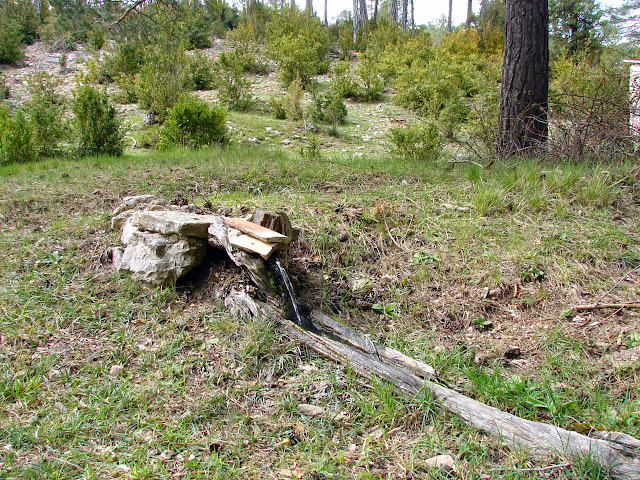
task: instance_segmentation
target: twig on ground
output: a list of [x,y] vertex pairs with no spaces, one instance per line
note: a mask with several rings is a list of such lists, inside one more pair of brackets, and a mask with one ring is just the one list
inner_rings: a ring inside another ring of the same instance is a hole
[[382,216],[386,230],[390,238],[395,245],[403,251],[408,251],[408,249],[397,242],[391,233],[385,216],[384,215]]
[[601,304],[597,303],[593,304],[577,305],[573,307],[573,312],[580,312],[597,310],[604,309],[618,309],[633,308],[640,309],[640,302],[634,302],[632,303],[625,303],[605,304]]
[[639,269],[640,269],[640,265],[639,265],[634,268],[628,272],[620,279],[604,294],[594,303],[598,304],[610,293],[623,281],[631,274],[635,271]]
[[549,466],[537,468],[531,468],[517,469],[513,471],[517,472],[543,472],[553,470],[570,467],[573,464],[569,463],[565,463],[563,464],[549,465]]

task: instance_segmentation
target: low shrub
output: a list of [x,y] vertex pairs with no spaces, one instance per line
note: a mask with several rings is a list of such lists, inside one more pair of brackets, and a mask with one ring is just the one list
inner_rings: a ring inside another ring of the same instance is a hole
[[356,69],[356,75],[359,88],[356,95],[357,99],[366,102],[374,101],[379,99],[385,87],[385,83],[374,62],[370,59],[362,57]]
[[296,77],[289,85],[284,101],[284,106],[286,113],[286,117],[292,120],[298,120],[302,119],[304,114],[302,106],[303,90],[301,77]]
[[191,88],[198,91],[211,90],[215,88],[216,82],[214,71],[214,62],[208,57],[200,51],[196,51],[188,56],[186,75]]
[[23,163],[30,162],[35,160],[35,154],[31,140],[32,132],[29,124],[21,110],[16,111],[15,115],[11,116],[6,106],[0,104],[0,164]]
[[124,133],[116,116],[115,108],[109,102],[107,94],[89,85],[78,85],[74,91],[71,109],[73,114],[72,125],[76,143],[76,151],[78,155],[96,155],[101,154],[118,155],[122,154]]
[[10,89],[6,82],[6,78],[4,74],[0,73],[0,102],[10,97]]
[[182,146],[194,148],[215,144],[223,144],[227,141],[226,112],[223,108],[208,104],[204,101],[190,96],[182,96],[171,109],[161,130],[161,139],[160,146],[164,148],[175,146]]
[[348,98],[357,96],[358,90],[358,84],[351,72],[349,61],[343,61],[335,63],[331,72],[331,87],[332,91],[344,98]]
[[392,143],[391,152],[393,155],[406,160],[436,160],[443,145],[442,135],[438,131],[434,125],[420,122],[406,126],[389,128],[389,136]]
[[269,101],[269,107],[275,118],[279,120],[283,120],[287,118],[286,103],[286,98],[284,97],[277,98],[272,96]]
[[334,129],[345,121],[347,114],[347,109],[342,97],[333,92],[327,93],[315,93],[313,96],[313,102],[310,107],[309,112],[309,116],[313,121],[330,124]]
[[229,53],[221,53],[216,63],[220,80],[220,98],[227,107],[233,110],[247,111],[249,107],[255,103],[255,99],[251,93],[253,85],[244,72],[242,57],[237,52],[233,51]]
[[34,150],[39,158],[54,156],[60,153],[59,148],[60,142],[65,138],[66,128],[64,117],[64,102],[56,91],[61,81],[43,71],[35,73],[28,78],[28,91],[31,97],[26,103],[26,110],[29,122],[33,133],[32,140]]
[[161,45],[148,50],[145,56],[145,61],[135,79],[135,92],[141,103],[149,108],[157,117],[161,123],[166,119],[168,111],[173,107],[179,97],[187,91],[188,79],[186,70],[187,60],[183,49],[174,45]]

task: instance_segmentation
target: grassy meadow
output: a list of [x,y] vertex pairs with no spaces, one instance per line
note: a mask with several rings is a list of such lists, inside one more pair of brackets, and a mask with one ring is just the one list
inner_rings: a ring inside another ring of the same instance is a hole
[[[110,229],[111,213],[124,196],[151,193],[168,200],[183,198],[207,210],[239,216],[256,208],[286,211],[303,233],[292,251],[292,271],[300,280],[305,301],[376,339],[434,366],[439,381],[467,395],[524,417],[587,433],[592,429],[617,430],[640,438],[640,318],[637,310],[625,309],[572,313],[572,306],[603,301],[620,304],[640,298],[640,173],[636,162],[594,165],[520,160],[483,169],[471,164],[398,161],[385,156],[325,153],[313,159],[279,147],[231,146],[224,149],[178,150],[1,167],[0,176],[0,479],[406,479],[447,478],[446,474],[427,467],[427,458],[450,453],[460,468],[454,479],[604,479],[609,474],[589,458],[535,460],[465,426],[460,419],[440,411],[427,397],[400,398],[386,382],[368,382],[302,348],[277,332],[273,318],[249,321],[234,318],[209,294],[211,276],[204,275],[169,289],[147,290],[100,260],[105,250],[119,244],[119,234]],[[298,404],[320,405],[325,413],[311,418],[298,412]]]

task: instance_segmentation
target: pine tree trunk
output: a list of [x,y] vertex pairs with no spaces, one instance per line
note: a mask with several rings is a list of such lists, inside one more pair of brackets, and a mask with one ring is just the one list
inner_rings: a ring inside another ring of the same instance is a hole
[[306,10],[310,15],[314,15],[313,6],[313,0],[306,0]]
[[450,34],[452,31],[452,12],[453,0],[449,0],[448,19],[447,26],[447,30]]
[[413,35],[415,28],[415,24],[414,5],[414,0],[410,0],[411,10],[411,25],[412,35]]
[[398,24],[398,0],[391,0],[391,14],[393,22],[393,23]]
[[472,1],[474,0],[468,0],[467,16],[466,25],[466,29],[468,30],[470,29],[473,18],[473,12]]
[[374,0],[374,10],[373,19],[375,23],[377,21],[378,9],[379,4],[379,0]]
[[360,26],[359,23],[360,18],[359,11],[359,0],[353,0],[353,9],[352,13],[353,29],[352,35],[354,44],[356,43],[357,39],[357,34]]
[[548,108],[548,67],[549,59],[548,36],[548,0],[506,0],[505,9],[505,43],[502,72],[501,95],[498,140],[498,151],[505,155],[510,155],[542,147],[546,141],[548,132],[547,114]]
[[401,27],[403,32],[406,32],[407,28],[408,10],[408,0],[402,0],[402,20]]

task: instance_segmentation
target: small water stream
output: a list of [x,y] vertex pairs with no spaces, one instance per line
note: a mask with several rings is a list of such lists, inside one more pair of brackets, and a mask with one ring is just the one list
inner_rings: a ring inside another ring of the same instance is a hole
[[277,256],[273,264],[279,275],[286,290],[287,296],[286,302],[288,310],[290,310],[289,315],[294,318],[290,318],[298,325],[304,328],[313,330],[314,328],[313,324],[309,318],[302,313],[295,294],[294,289],[289,276],[286,270]]

